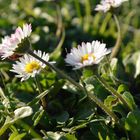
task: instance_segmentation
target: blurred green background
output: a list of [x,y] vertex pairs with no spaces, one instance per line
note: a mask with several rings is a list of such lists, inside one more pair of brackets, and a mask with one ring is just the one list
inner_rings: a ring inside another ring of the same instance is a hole
[[[78,81],[78,77],[71,67],[66,65],[64,61],[67,52],[70,52],[71,47],[75,47],[83,42],[98,40],[107,44],[107,48],[113,48],[116,42],[117,36],[117,28],[114,20],[110,12],[105,13],[97,12],[94,10],[96,6],[101,1],[93,0],[0,0],[0,38],[2,39],[4,36],[9,35],[19,26],[21,26],[25,23],[32,23],[32,33],[30,38],[32,43],[32,49],[41,50],[50,53],[51,59],[56,61],[56,66],[68,73],[73,78]],[[42,73],[39,78],[44,91],[54,84],[54,88],[47,97],[48,104],[47,113],[39,121],[39,125],[37,124],[33,127],[40,133],[39,129],[45,129],[46,131],[69,131],[64,127],[78,129],[75,125],[82,125],[83,129],[77,131],[77,137],[82,140],[97,138],[100,137],[98,133],[99,129],[103,138],[108,137],[112,140],[116,140],[115,138],[126,140],[123,131],[122,134],[120,129],[108,125],[108,123],[100,121],[104,117],[104,113],[99,109],[97,113],[96,110],[95,104],[91,104],[87,101],[78,105],[78,100],[83,96],[80,92],[80,96],[72,85],[66,88],[62,87],[68,84],[53,72],[47,68],[48,74]],[[140,106],[140,56],[140,4],[140,0],[129,0],[128,2],[124,2],[121,6],[115,9],[115,13],[119,19],[122,37],[121,48],[116,60],[113,61],[114,67],[113,76],[117,79],[113,80],[109,77],[112,77],[107,73],[105,78],[117,89],[124,92],[129,89],[135,100],[137,105]],[[17,108],[20,103],[27,103],[36,97],[38,91],[37,90],[32,78],[22,83],[17,79],[13,73],[9,71],[13,62],[9,60],[0,60],[0,87],[5,91],[6,95],[11,101],[11,110]],[[108,92],[96,81],[92,79],[91,83],[95,86],[95,94],[102,100],[108,97]],[[32,125],[36,121],[37,115],[40,114],[39,105],[35,105],[34,109],[36,113],[32,119],[32,123],[29,119],[25,120]],[[134,135],[136,139],[139,134],[140,127],[138,127],[137,132],[134,131]],[[135,125],[131,119],[130,123],[132,126],[131,130],[135,129]],[[83,77],[86,78],[91,74],[83,72]],[[0,124],[3,124],[5,117],[0,117]],[[121,111],[116,109],[118,114],[123,116]],[[75,136],[71,136],[68,133],[68,136],[75,140]],[[53,135],[57,136],[58,134],[54,133]],[[9,136],[5,133],[6,138]],[[111,81],[115,80],[115,84]],[[95,118],[95,123],[89,121],[94,121]],[[94,110],[96,114],[93,114]],[[81,72],[77,71],[81,74]]]

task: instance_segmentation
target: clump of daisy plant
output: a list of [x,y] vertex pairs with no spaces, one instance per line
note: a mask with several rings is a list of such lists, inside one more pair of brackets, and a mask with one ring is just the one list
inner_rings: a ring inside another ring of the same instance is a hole
[[95,9],[97,11],[101,11],[106,12],[113,8],[116,8],[120,6],[123,2],[127,1],[129,0],[101,0],[100,4],[97,5]]
[[84,42],[76,48],[72,48],[70,54],[69,52],[66,56],[65,62],[74,67],[74,69],[79,69],[83,67],[92,65],[97,64],[103,59],[105,55],[109,54],[111,51],[106,48],[106,44],[105,43],[101,43],[98,41],[92,41],[92,43],[86,42],[88,43],[84,43]]
[[[42,69],[46,67],[46,65],[39,60],[32,56],[28,54],[26,54],[22,57],[18,59],[20,60],[15,62],[17,63],[15,65],[14,63],[11,71],[17,73],[16,77],[21,78],[21,82],[22,81],[26,80],[31,77],[35,77],[37,73],[38,75]],[[42,53],[39,49],[38,51],[34,51],[34,55],[35,54],[38,56],[42,59],[48,62],[49,60],[49,54],[44,52]],[[52,63],[54,62],[49,62]]]
[[[104,57],[111,52],[111,50],[106,48],[106,44],[105,43],[101,43],[98,41],[92,41],[92,43],[86,42],[88,43],[82,43],[81,47],[79,44],[77,48],[72,48],[70,53],[67,54],[65,61],[70,65],[74,67],[74,69],[79,69],[83,67],[90,66],[95,64],[99,64]],[[97,72],[94,76],[112,95],[117,97],[128,109],[129,107],[127,103],[120,94],[105,81]]]
[[26,52],[27,52],[30,47],[30,44],[29,39],[28,39],[32,31],[31,26],[31,24],[25,24],[24,23],[23,28],[19,27],[14,31],[16,32],[10,35],[12,36],[6,36],[2,39],[2,43],[0,45],[0,55],[2,59],[8,58],[11,59],[15,59],[20,56],[24,54]]

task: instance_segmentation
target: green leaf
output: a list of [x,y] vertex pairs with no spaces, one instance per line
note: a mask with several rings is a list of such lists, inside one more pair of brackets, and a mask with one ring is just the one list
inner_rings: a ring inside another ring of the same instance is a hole
[[47,133],[48,140],[59,140],[63,134],[64,133],[51,132],[52,131],[48,132]]
[[76,112],[75,119],[78,120],[84,120],[88,118],[89,116],[94,114],[95,112],[95,107],[96,107],[95,103],[92,103],[94,102],[87,100],[89,101],[85,101],[85,102],[80,104],[77,109],[77,114]]
[[140,74],[140,64],[139,66],[140,62],[140,51],[138,51],[132,54],[128,54],[124,60],[123,63],[126,68],[127,72],[133,76],[136,77]]
[[127,115],[127,117],[125,121],[125,126],[124,126],[126,130],[130,132],[131,136],[131,139],[136,140],[140,139],[140,134],[139,136],[140,128],[140,111],[138,110],[131,112]]
[[135,103],[134,99],[130,92],[126,92],[128,91],[124,92],[122,96],[123,96],[123,97],[126,101],[128,105],[132,110],[137,108],[136,104]]
[[[44,73],[40,75],[40,80],[39,78],[41,85],[42,83],[42,86],[46,88],[47,86],[47,88],[54,84],[56,79],[56,73],[51,72],[47,72],[47,76],[46,73]],[[47,68],[46,67],[46,69],[47,69]]]
[[137,121],[134,114],[133,113],[129,113],[125,122],[125,129],[129,131],[132,131],[134,128],[136,124],[137,126]]
[[112,58],[111,61],[110,66],[112,70],[112,71],[116,73],[117,68],[118,60],[117,58]]
[[118,104],[118,100],[115,96],[111,95],[110,95],[104,100],[104,104],[109,108],[112,110],[112,107],[117,105]]
[[61,79],[61,80],[56,81],[54,84],[54,88],[51,89],[50,92],[51,90],[50,95],[52,92],[52,96],[54,96],[58,94],[58,93],[65,83],[65,81]]
[[118,93],[122,93],[126,91],[129,91],[128,87],[126,85],[122,84],[118,87],[117,91]]
[[68,133],[67,134],[61,137],[60,140],[77,140],[77,138],[75,137],[76,136]]
[[16,130],[16,132],[13,132],[10,136],[8,140],[22,140],[22,139],[26,134],[27,133],[23,133],[19,134]]
[[30,102],[29,101],[28,105],[31,106],[40,101],[41,97],[42,98],[49,93],[52,88],[53,90],[53,86],[51,87],[47,90],[43,92],[37,96]]
[[96,138],[96,139],[103,140],[111,138],[109,139],[111,140],[115,140],[116,138],[115,134],[112,129],[111,129],[105,125],[106,124],[99,122],[101,123],[97,122],[93,122],[95,123],[90,124],[90,130],[92,133]]
[[47,135],[48,139],[46,140],[77,140],[77,137],[76,139],[75,135],[67,133],[66,134],[62,132],[57,133],[59,132],[53,132],[49,131],[51,132],[47,132]]
[[34,126],[36,126],[40,121],[44,113],[44,110],[39,110],[39,111],[35,113],[37,114],[35,114],[33,119],[34,119],[33,127]]
[[90,67],[88,68],[83,69],[83,72],[82,75],[83,73],[82,78],[84,79],[89,78],[87,77],[93,76],[93,71]]
[[16,121],[14,120],[13,120],[8,116],[7,116],[4,124],[0,129],[0,137],[10,126],[11,125]]
[[111,58],[111,62],[109,66],[108,64],[107,67],[110,67],[108,74],[109,74],[113,81],[114,78],[115,82],[117,79],[117,81],[121,80],[125,81],[123,80],[126,80],[127,76],[126,78],[125,74],[126,76],[122,63],[120,62],[119,61],[117,58],[113,58],[112,60]]
[[54,120],[55,118],[58,124],[62,124],[66,122],[69,118],[69,115],[67,111],[64,111],[56,115],[55,116],[54,118],[53,116]]

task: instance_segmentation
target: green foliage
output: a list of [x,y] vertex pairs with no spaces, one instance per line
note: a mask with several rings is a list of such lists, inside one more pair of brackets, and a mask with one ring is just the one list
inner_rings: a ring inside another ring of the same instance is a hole
[[[0,21],[0,38],[13,33],[17,26],[22,26],[23,23],[32,23],[32,34],[30,38],[32,45],[32,49],[39,50],[50,53],[50,57],[51,61],[57,61],[54,65],[64,72],[80,85],[84,87],[84,91],[79,89],[47,66],[37,77],[41,92],[32,77],[22,83],[10,70],[14,61],[6,59],[4,60],[0,60],[0,139],[7,140],[22,140],[26,139],[47,140],[130,140],[128,139],[136,140],[140,139],[140,82],[140,52],[139,48],[140,40],[140,19],[139,0],[130,0],[114,10],[120,22],[122,39],[121,44],[121,48],[116,58],[111,59],[108,57],[104,58],[99,65],[90,66],[79,70],[72,70],[71,66],[66,66],[64,60],[67,52],[69,52],[72,47],[75,47],[82,42],[90,42],[97,39],[107,44],[107,48],[112,49],[115,45],[118,35],[116,25],[111,12],[104,13],[95,11],[94,8],[99,1],[93,0],[22,0],[0,0],[0,7],[1,16]],[[88,97],[86,93],[94,95],[111,111],[119,118],[119,122],[113,122],[110,116],[94,102]],[[108,88],[95,77],[96,73],[101,76],[108,86],[110,86],[124,99],[128,106],[127,108],[116,96],[112,95],[112,91]],[[17,118],[15,114],[16,109],[27,106],[27,105],[31,107],[33,112],[24,116],[25,110],[19,113]],[[40,101],[44,98],[46,102],[46,107],[42,107],[42,102]]]
[[124,99],[125,99],[129,106],[132,110],[135,109],[136,109],[136,105],[134,100],[133,97],[130,92],[124,92],[123,95]]
[[20,134],[16,131],[14,132],[13,132],[10,136],[8,140],[22,140],[22,137],[23,139],[26,134],[27,133],[24,133]]
[[125,128],[126,130],[131,132],[131,138],[135,140],[140,138],[139,134],[140,128],[139,124],[140,122],[140,111],[138,110],[131,112],[127,115],[127,117],[125,121]]

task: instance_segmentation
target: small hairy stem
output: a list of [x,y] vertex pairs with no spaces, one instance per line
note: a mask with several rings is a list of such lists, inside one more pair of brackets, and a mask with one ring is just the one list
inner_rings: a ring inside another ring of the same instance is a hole
[[52,65],[48,62],[44,60],[35,54],[34,54],[30,49],[28,53],[32,56],[39,60],[43,63],[50,67],[51,68],[57,73],[61,76],[66,79],[71,83],[84,92],[86,92],[87,96],[91,98],[91,100],[92,100],[103,110],[111,117],[113,121],[118,122],[119,119],[118,119],[116,115],[105,106],[102,101],[100,101],[97,97],[92,94],[89,93],[84,90],[86,89],[82,87],[79,83],[75,82],[72,78],[65,74],[65,73],[54,66]]
[[102,101],[98,99],[95,95],[88,93],[88,97],[90,97],[90,99],[94,101],[100,108],[110,116],[113,120],[113,121],[118,122],[119,120],[119,118],[115,115],[116,114],[112,112],[109,108],[104,105]]
[[61,49],[65,39],[65,30],[63,26],[62,30],[62,34],[59,42],[57,46],[56,45],[56,49],[50,54],[50,58],[51,57],[55,59],[59,56],[57,55],[61,55],[62,54],[57,52],[61,52]]
[[[37,87],[39,91],[39,93],[40,95],[43,91],[40,84],[37,76],[35,77],[34,78],[35,82]],[[45,97],[44,97],[39,100],[41,100],[41,104],[44,109],[46,109],[47,105]]]
[[131,110],[127,103],[121,95],[122,94],[120,94],[112,87],[101,77],[98,75],[99,76],[95,75],[95,77],[102,85],[104,87],[111,93],[112,93],[112,95],[116,96],[129,110]]
[[[88,96],[86,86],[85,88],[85,84],[82,78],[81,79],[80,78],[81,82],[85,95],[85,96],[80,99],[79,102],[79,103],[85,101],[83,100],[87,99]],[[77,71],[75,71],[76,74],[79,80],[80,76]]]
[[2,74],[2,70],[0,70],[0,75],[2,82],[3,85],[5,90],[6,90],[6,86],[3,75]]
[[62,22],[62,18],[60,6],[57,4],[56,4],[57,18],[56,20],[57,24],[56,22],[57,26],[56,36],[59,37],[61,34],[63,26]]
[[65,74],[65,73],[54,66],[52,65],[48,62],[44,60],[35,54],[30,50],[28,53],[32,56],[39,60],[43,63],[45,64],[55,71],[57,72],[55,73],[57,73],[62,77],[66,79],[74,85],[80,89],[83,90],[83,87],[73,80],[72,78]]
[[116,15],[113,15],[113,17],[115,21],[117,28],[118,31],[118,35],[115,46],[114,47],[110,56],[110,58],[112,58],[116,57],[116,56],[118,53],[121,46],[121,40],[122,42],[121,33],[120,25],[118,19]]

